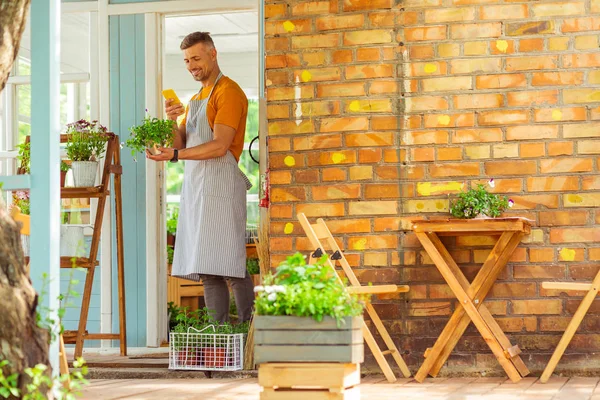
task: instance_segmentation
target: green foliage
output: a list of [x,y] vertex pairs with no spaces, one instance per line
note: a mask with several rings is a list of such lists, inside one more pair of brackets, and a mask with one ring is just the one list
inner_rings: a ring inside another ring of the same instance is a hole
[[71,167],[70,165],[65,162],[66,161],[61,160],[60,169],[63,172],[68,172],[68,171]]
[[352,296],[347,293],[340,280],[326,263],[327,255],[322,256],[315,264],[307,265],[303,254],[297,253],[280,264],[274,275],[270,274],[264,277],[265,286],[257,286],[258,296],[255,302],[256,315],[272,315],[309,316],[320,322],[326,315],[335,318],[340,324],[344,317],[362,315],[363,309],[363,302],[367,300],[366,296]]
[[30,195],[29,191],[13,191],[13,206],[16,206],[20,208],[22,214],[26,215],[30,215]]
[[246,262],[246,266],[249,274],[252,275],[259,274],[260,272],[259,259],[257,258],[248,258]]
[[30,174],[30,165],[31,155],[30,142],[23,142],[17,146],[18,148],[18,155],[17,157],[21,163],[21,169],[22,167],[25,174]]
[[171,216],[167,221],[167,232],[172,235],[176,234],[178,220],[179,212],[179,208],[175,207],[172,212]]
[[194,311],[188,311],[188,307],[177,307],[170,304],[169,310],[171,314],[171,320],[174,320],[176,324],[173,326],[172,331],[178,333],[193,333],[197,332],[189,329],[191,328],[209,334],[233,334],[240,333],[247,334],[249,330],[249,322],[234,324],[228,322],[222,323],[214,320],[212,312],[206,308],[202,308]]
[[96,161],[101,157],[105,149],[105,145],[108,140],[106,135],[107,129],[95,120],[91,122],[82,119],[73,123],[67,124],[67,133],[69,136],[66,145],[66,150],[68,158],[73,161]]
[[151,148],[155,145],[159,147],[171,147],[174,139],[174,130],[176,127],[176,122],[168,119],[151,118],[150,116],[146,116],[141,125],[135,126],[130,128],[131,135],[129,139],[126,140],[125,145],[131,149],[132,157],[137,153],[144,153],[147,148]]
[[[460,193],[457,199],[451,202],[450,208],[450,212],[454,217],[468,219],[476,217],[478,215],[486,215],[490,217],[498,217],[509,207],[510,203],[506,196],[501,196],[496,194],[488,193],[484,185],[478,184],[476,189],[470,189],[466,192]],[[491,180],[489,185],[493,184],[493,180]]]
[[173,246],[169,245],[167,245],[167,250],[168,264],[172,264],[173,262],[174,253],[174,249]]
[[20,391],[18,386],[19,373],[14,373],[8,376],[5,376],[4,371],[5,367],[9,366],[9,360],[2,360],[0,363],[0,395],[4,398],[8,398],[12,396],[19,397]]

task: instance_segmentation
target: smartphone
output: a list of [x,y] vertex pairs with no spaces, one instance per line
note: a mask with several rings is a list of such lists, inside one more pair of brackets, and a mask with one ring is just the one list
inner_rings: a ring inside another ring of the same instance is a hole
[[181,104],[181,101],[180,100],[173,89],[165,89],[167,90],[163,90],[162,93],[165,99],[170,100],[168,99],[173,100],[171,104],[173,105],[180,104]]

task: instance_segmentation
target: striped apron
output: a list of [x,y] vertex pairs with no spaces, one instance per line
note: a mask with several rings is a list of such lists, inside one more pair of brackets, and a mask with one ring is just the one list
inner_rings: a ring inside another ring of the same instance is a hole
[[[206,160],[185,160],[184,177],[182,189],[172,272],[172,276],[199,281],[202,275],[214,275],[241,278],[245,277],[246,265],[245,234],[247,213],[246,206],[246,192],[252,185],[239,168],[236,159],[229,150],[224,156]],[[186,147],[192,147],[214,140],[214,135],[207,117],[207,105],[214,89],[222,76],[220,73],[207,99],[190,101],[186,129]]]

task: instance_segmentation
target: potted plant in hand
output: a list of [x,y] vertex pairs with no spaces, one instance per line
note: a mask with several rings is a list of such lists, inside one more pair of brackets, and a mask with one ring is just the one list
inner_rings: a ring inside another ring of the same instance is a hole
[[96,177],[98,160],[105,151],[105,146],[108,140],[107,129],[95,120],[90,122],[83,119],[67,125],[67,131],[68,137],[66,145],[67,156],[72,162],[73,178],[75,187],[89,187],[94,186]]
[[152,118],[147,114],[141,125],[135,126],[130,128],[131,136],[126,140],[125,145],[131,149],[132,157],[137,153],[142,153],[147,150],[154,155],[159,153],[157,147],[171,147],[173,142],[174,136],[173,132],[176,125],[175,120]]
[[[257,286],[254,290],[259,293],[255,301],[254,333],[254,358],[256,364],[276,362],[316,362],[361,363],[363,359],[362,313],[366,296],[349,295],[342,283],[330,266],[326,264],[327,254],[311,265],[307,265],[304,258],[300,253],[296,253],[281,264],[274,275],[268,274],[263,278],[264,286]],[[298,346],[302,346],[302,351],[298,351]]]
[[[450,212],[455,218],[470,219],[479,219],[489,217],[495,218],[499,216],[508,208],[513,206],[514,202],[506,197],[488,192],[485,186],[478,183],[476,188],[472,188],[465,192],[459,194],[457,199],[451,202],[450,207]],[[493,188],[495,185],[494,180],[490,179],[488,185]]]

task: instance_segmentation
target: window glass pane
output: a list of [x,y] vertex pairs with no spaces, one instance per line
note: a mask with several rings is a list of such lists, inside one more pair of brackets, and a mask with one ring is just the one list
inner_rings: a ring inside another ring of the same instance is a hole
[[[90,72],[90,13],[85,12],[81,13],[62,13],[61,18],[60,69],[61,73],[75,73]],[[30,75],[31,45],[31,35],[30,16],[28,15],[27,23],[20,43],[19,56],[19,60],[17,70],[17,75]]]

